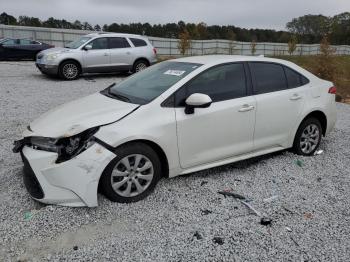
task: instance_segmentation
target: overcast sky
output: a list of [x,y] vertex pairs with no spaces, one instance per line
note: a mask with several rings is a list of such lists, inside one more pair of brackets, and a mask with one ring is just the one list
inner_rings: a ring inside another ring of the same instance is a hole
[[197,23],[202,21],[210,25],[216,24],[223,25],[228,24],[248,28],[260,28],[285,29],[285,24],[293,18],[307,14],[320,14],[331,16],[343,12],[350,12],[350,0],[0,0],[0,12],[4,11],[15,16],[24,15],[38,17],[43,20],[52,17],[73,21],[75,20],[86,21],[92,24],[109,24],[113,22],[121,23],[140,22],[158,23],[177,22],[180,20]]

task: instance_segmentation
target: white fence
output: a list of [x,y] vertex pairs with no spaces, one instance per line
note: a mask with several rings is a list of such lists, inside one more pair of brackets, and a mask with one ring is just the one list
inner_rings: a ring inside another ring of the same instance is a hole
[[[36,27],[10,26],[4,25],[0,25],[0,38],[8,37],[19,38],[31,38],[58,46],[64,46],[64,44],[74,40],[80,36],[92,32],[90,31],[63,29],[56,29]],[[232,42],[227,40],[193,40],[189,49],[187,55],[225,54],[250,55],[252,54],[251,42],[240,42],[236,41]],[[154,47],[156,47],[159,55],[164,56],[181,56],[178,47],[178,39],[174,39],[153,37],[148,37]],[[288,55],[288,44],[284,43],[267,43],[257,42],[255,48],[256,50],[255,55],[265,55],[269,56]],[[296,50],[292,55],[314,55],[319,54],[319,44],[298,44]],[[346,45],[342,45],[340,46],[333,46],[333,47],[338,55],[350,55],[350,46]]]

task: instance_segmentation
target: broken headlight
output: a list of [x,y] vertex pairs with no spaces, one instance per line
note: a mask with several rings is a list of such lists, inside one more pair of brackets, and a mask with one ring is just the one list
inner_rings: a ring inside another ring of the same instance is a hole
[[57,140],[56,144],[58,148],[58,157],[56,161],[56,163],[60,163],[68,160],[74,157],[84,151],[88,148],[94,143],[93,136],[97,131],[98,131],[99,127],[95,127],[84,131],[74,136],[61,138]]
[[94,142],[93,135],[98,131],[99,127],[95,127],[86,130],[78,134],[74,135],[70,137],[57,138],[37,137],[30,137],[25,141],[21,142],[20,148],[22,148],[24,144],[31,145],[34,149],[46,151],[51,152],[55,152],[59,155],[55,163],[60,163],[68,160],[74,157],[82,152],[91,146]]
[[47,151],[52,152],[58,152],[58,148],[56,144],[56,143],[58,140],[54,138],[41,137],[37,137],[33,136],[35,137],[30,137],[30,143],[34,149]]

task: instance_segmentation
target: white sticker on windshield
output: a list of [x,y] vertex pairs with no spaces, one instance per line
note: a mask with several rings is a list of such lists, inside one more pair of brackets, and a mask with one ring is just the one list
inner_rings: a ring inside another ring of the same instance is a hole
[[164,74],[169,75],[179,76],[183,75],[186,71],[176,70],[166,70],[168,71],[164,72]]

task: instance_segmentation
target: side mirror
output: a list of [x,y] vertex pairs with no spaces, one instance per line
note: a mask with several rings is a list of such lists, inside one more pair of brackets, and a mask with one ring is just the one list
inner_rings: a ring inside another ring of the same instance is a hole
[[92,49],[92,45],[88,44],[86,45],[85,45],[83,49],[87,51]]
[[185,107],[185,114],[193,114],[195,108],[206,108],[210,106],[212,102],[211,98],[208,95],[199,93],[194,93],[187,98],[185,102],[186,106]]

